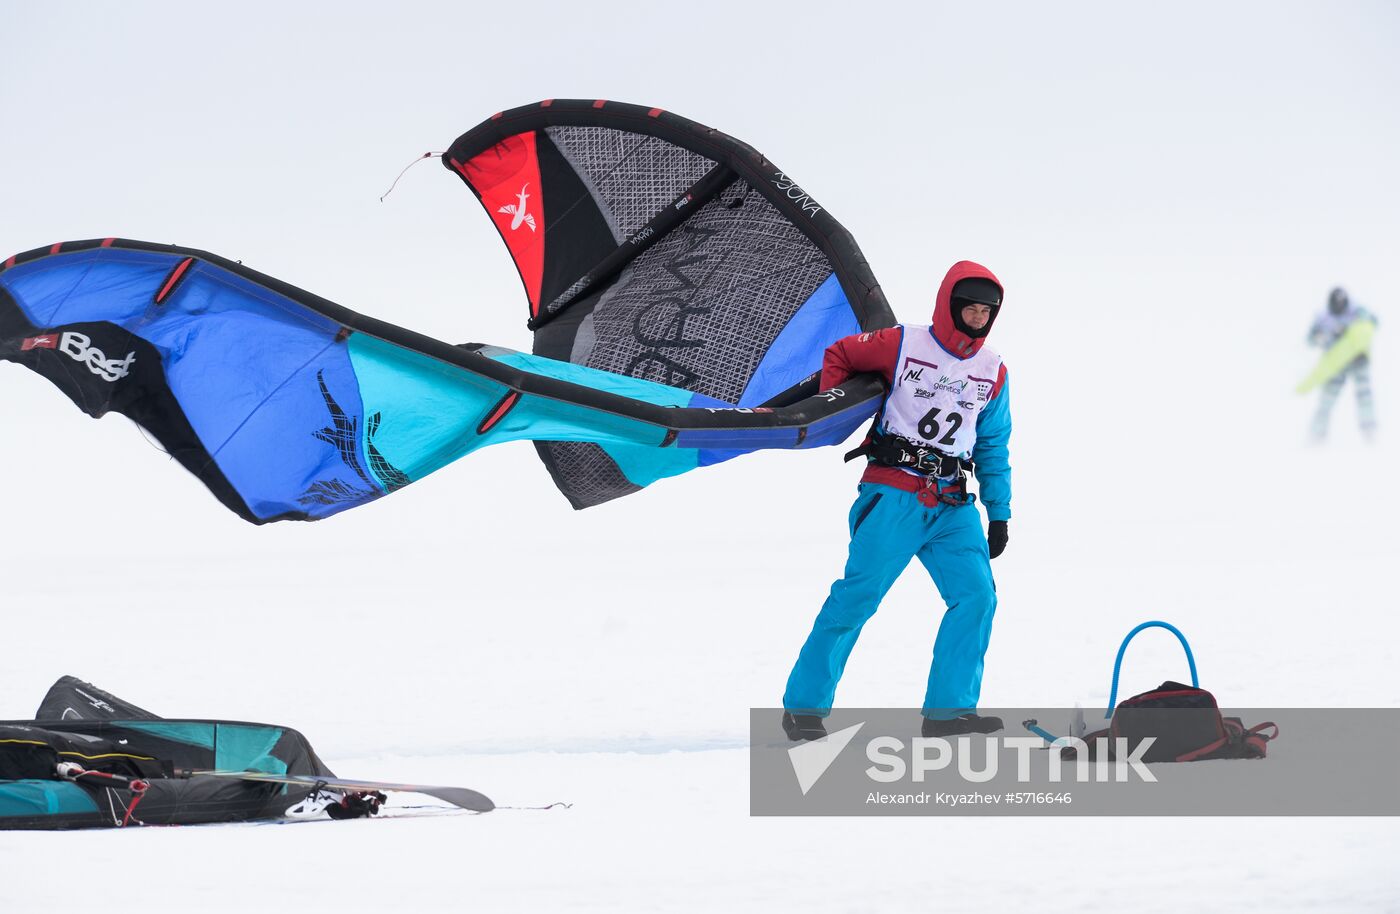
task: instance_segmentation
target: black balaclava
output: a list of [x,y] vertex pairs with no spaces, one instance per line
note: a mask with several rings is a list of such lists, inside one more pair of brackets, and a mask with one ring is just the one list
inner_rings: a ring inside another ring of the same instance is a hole
[[[954,325],[959,331],[974,339],[985,337],[990,331],[998,313],[1001,302],[1001,290],[995,282],[981,277],[972,277],[956,282],[951,293],[952,317]],[[961,315],[961,309],[969,304],[985,304],[991,306],[991,313],[987,322],[982,329],[973,329],[966,324]]]
[[1328,299],[1328,310],[1335,315],[1340,315],[1346,312],[1349,304],[1349,299],[1345,290],[1340,287],[1336,287],[1331,290]]

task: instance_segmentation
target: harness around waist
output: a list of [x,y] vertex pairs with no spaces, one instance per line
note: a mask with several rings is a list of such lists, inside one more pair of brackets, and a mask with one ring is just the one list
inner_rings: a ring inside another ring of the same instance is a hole
[[874,433],[860,446],[845,455],[845,462],[860,456],[867,456],[870,461],[881,465],[910,470],[932,478],[947,481],[954,481],[965,478],[966,472],[974,467],[972,461],[957,457],[897,435]]

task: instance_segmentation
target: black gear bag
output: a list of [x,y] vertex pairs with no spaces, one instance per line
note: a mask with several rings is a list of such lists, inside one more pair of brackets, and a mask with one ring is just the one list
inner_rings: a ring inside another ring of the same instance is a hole
[[[1123,657],[1132,638],[1147,627],[1162,627],[1175,634],[1186,653],[1191,675],[1191,686],[1169,680],[1157,688],[1125,699],[1115,707],[1107,727],[1082,736],[1092,756],[1099,746],[1126,745],[1130,751],[1149,736],[1155,740],[1141,756],[1143,762],[1181,762],[1210,759],[1264,758],[1266,754],[1267,743],[1278,736],[1278,726],[1270,721],[1247,728],[1239,717],[1223,717],[1212,693],[1200,687],[1193,655],[1183,634],[1169,623],[1153,621],[1143,623],[1132,630],[1121,644],[1115,663],[1109,706],[1114,707]],[[1072,757],[1073,748],[1066,750],[1066,757]],[[1119,738],[1126,739],[1125,745],[1114,741]],[[1099,743],[1100,738],[1108,738],[1108,743]]]

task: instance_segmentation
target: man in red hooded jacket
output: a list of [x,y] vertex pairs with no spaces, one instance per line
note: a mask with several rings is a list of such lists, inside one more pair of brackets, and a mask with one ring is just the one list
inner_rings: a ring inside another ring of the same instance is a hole
[[[1002,306],[1003,288],[991,271],[968,260],[950,268],[938,292],[931,326],[903,325],[840,339],[825,351],[821,388],[833,388],[854,374],[871,372],[883,375],[889,389],[870,436],[858,451],[869,458],[849,520],[851,544],[843,578],[835,582],[791,673],[784,697],[783,729],[793,740],[821,738],[841,674],[862,627],[913,557],[920,559],[948,607],[938,630],[922,713],[925,737],[1001,730],[1001,720],[975,714],[997,598],[989,562],[1007,546],[1011,491],[1008,448],[1011,426],[1006,370],[998,354],[983,344]],[[975,499],[966,489],[968,469],[974,469],[990,524],[985,537]]]

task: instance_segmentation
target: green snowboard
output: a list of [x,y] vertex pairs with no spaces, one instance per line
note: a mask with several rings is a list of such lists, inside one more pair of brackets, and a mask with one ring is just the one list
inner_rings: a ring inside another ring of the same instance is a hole
[[1295,388],[1296,393],[1305,394],[1339,374],[1358,356],[1367,353],[1377,326],[1373,321],[1362,319],[1354,321],[1343,334],[1323,353],[1315,367]]

